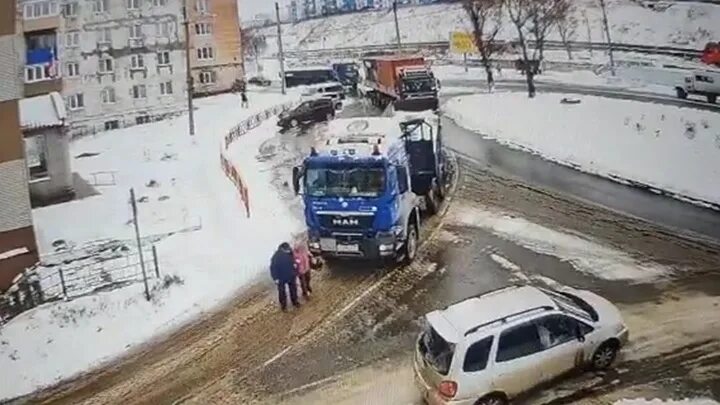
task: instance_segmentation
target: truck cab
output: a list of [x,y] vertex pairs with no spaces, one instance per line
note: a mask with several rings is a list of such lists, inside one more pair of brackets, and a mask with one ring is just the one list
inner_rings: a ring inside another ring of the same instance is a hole
[[676,92],[678,97],[685,100],[689,95],[693,94],[705,96],[709,103],[715,103],[720,92],[720,71],[698,70],[689,75],[684,78],[684,83],[680,86],[676,86]]
[[[441,148],[439,120],[433,114],[425,117],[341,119],[333,121],[327,130],[332,136],[323,143],[313,148],[302,164],[293,169],[293,186],[296,193],[302,195],[310,251],[325,258],[347,258],[396,261],[404,259],[410,261],[415,257],[419,238],[421,215],[427,197],[420,192],[432,188],[422,184],[420,178],[436,177]],[[428,171],[428,165],[416,165],[412,162],[431,162],[432,170]],[[424,183],[438,184],[432,180]]]

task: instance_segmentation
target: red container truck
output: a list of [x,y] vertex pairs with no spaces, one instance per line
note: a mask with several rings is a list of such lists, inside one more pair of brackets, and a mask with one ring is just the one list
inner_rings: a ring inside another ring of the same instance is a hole
[[374,105],[384,108],[392,102],[396,110],[415,111],[438,108],[438,83],[423,57],[419,56],[410,56],[394,55],[368,58],[363,60],[363,68],[364,76],[361,89],[365,96],[369,98]]

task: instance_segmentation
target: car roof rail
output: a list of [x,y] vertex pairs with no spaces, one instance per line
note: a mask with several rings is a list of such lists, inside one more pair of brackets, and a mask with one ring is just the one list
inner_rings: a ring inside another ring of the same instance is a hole
[[518,317],[524,315],[528,315],[535,312],[541,312],[550,311],[554,309],[553,307],[547,305],[535,307],[514,313],[473,327],[465,332],[464,336],[467,336],[471,334],[476,332],[482,328],[498,323],[507,323],[510,318]]
[[516,289],[524,285],[510,285],[501,287],[482,293],[470,296],[454,302],[446,306],[444,309],[447,309],[452,306],[468,300],[470,299],[477,298],[494,295],[507,291],[511,290]]

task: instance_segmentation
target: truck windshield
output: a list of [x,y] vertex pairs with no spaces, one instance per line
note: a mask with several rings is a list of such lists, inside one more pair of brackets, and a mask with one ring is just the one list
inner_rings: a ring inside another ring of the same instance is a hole
[[414,79],[412,80],[405,80],[403,83],[405,93],[406,92],[411,93],[426,92],[430,92],[434,90],[434,85],[432,79]]
[[385,173],[383,167],[332,167],[330,168],[308,168],[306,174],[306,193],[312,196],[320,197],[324,196],[333,197],[376,197],[382,194],[385,189]]

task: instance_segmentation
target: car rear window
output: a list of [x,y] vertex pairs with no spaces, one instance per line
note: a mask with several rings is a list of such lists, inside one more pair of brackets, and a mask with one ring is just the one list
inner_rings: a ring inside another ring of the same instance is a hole
[[446,376],[449,371],[451,363],[454,353],[455,345],[448,342],[437,333],[434,328],[430,327],[423,333],[419,343],[421,352],[425,360],[429,364],[439,373]]

